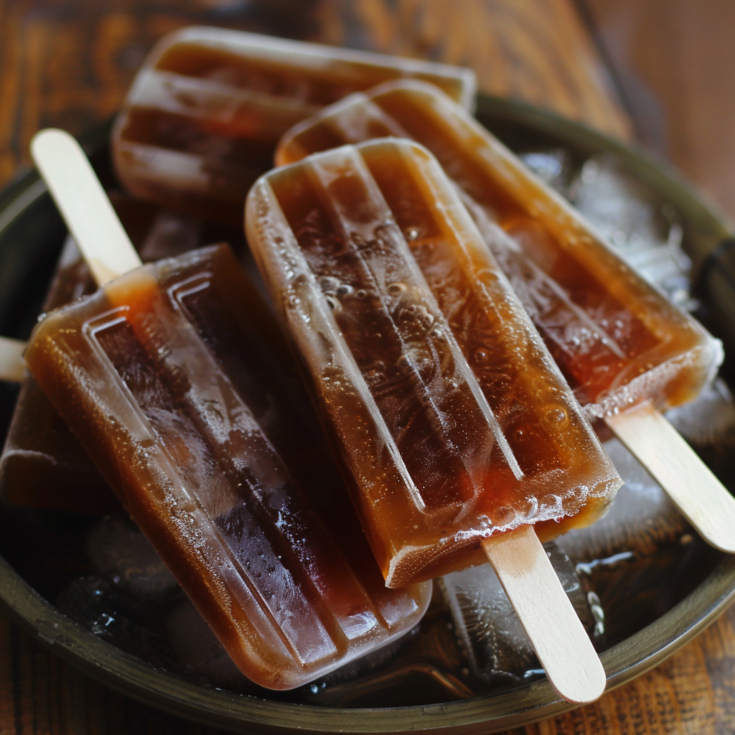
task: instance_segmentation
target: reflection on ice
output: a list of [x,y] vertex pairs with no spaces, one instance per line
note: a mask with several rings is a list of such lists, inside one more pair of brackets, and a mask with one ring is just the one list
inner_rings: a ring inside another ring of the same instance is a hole
[[667,412],[667,418],[680,434],[696,447],[711,445],[724,449],[735,446],[735,403],[731,392],[724,380],[718,378],[694,401]]
[[569,152],[564,149],[552,149],[545,151],[531,151],[520,156],[526,165],[547,184],[564,196],[568,190],[573,176],[573,166]]

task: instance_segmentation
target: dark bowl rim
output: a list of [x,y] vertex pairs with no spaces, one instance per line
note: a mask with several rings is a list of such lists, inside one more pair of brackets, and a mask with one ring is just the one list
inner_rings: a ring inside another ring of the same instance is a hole
[[[156,668],[113,646],[69,619],[25,582],[15,570],[0,556],[0,607],[36,638],[74,666],[124,694],[168,713],[207,725],[237,731],[247,727],[249,732],[277,733],[289,730],[305,733],[389,733],[424,730],[439,733],[493,732],[527,724],[571,710],[575,706],[559,699],[547,680],[536,681],[511,690],[449,703],[421,706],[342,709],[280,702],[203,687],[170,672]],[[477,117],[515,122],[537,128],[558,138],[572,140],[590,153],[613,152],[659,191],[672,194],[702,226],[712,243],[712,249],[733,231],[725,216],[669,166],[641,149],[603,135],[581,124],[525,102],[479,95]],[[735,556],[723,556],[709,575],[683,600],[650,625],[600,655],[608,678],[608,691],[626,683],[661,663],[712,623],[735,599]],[[0,193],[0,235],[16,216],[48,193],[36,171],[23,172]],[[79,138],[87,150],[98,150],[107,143],[111,120]]]

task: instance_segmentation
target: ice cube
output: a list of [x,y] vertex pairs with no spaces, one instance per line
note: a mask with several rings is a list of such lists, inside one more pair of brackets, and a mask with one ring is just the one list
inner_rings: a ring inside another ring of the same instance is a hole
[[156,600],[170,595],[178,589],[178,583],[141,531],[127,518],[121,515],[110,515],[103,518],[90,532],[87,543],[87,551],[96,568],[107,577],[126,594],[139,600]]
[[619,559],[653,555],[664,540],[672,540],[681,534],[689,532],[688,525],[662,488],[627,449],[616,439],[610,439],[604,446],[621,476],[624,482],[606,515],[591,526],[573,530],[556,540],[558,546],[578,563],[599,563],[603,560]]
[[692,263],[682,246],[683,232],[680,215],[671,204],[656,202],[645,185],[625,172],[619,160],[609,153],[588,159],[566,193],[571,202],[603,235],[619,252],[623,258],[645,278],[664,292],[673,303],[686,310],[693,310],[699,305],[691,296],[690,272]]
[[573,168],[570,153],[565,149],[549,149],[547,150],[529,151],[520,153],[519,157],[539,178],[563,195],[567,196],[573,173]]

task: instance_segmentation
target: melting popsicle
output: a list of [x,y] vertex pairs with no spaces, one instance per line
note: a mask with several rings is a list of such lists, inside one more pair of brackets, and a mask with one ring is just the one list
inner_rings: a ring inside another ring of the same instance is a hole
[[[552,536],[571,526],[589,524],[604,510],[621,482],[562,377],[439,164],[426,150],[408,141],[385,140],[326,152],[263,176],[252,189],[245,208],[248,239],[262,273],[308,373],[326,428],[355,482],[354,501],[388,585],[394,587],[477,564],[488,554],[515,605],[520,603],[513,586],[529,580],[533,556],[547,564],[546,588],[539,578],[523,590],[537,606],[539,588],[546,606],[559,596],[569,604],[535,535]],[[567,668],[579,670],[561,644],[555,653]],[[547,671],[556,664],[538,650],[542,643],[529,631]]]
[[297,122],[346,95],[398,77],[412,76],[432,82],[469,109],[474,103],[475,82],[473,71],[445,65],[312,44],[217,28],[191,27],[167,35],[155,47],[137,76],[115,126],[113,137],[113,154],[119,178],[131,193],[167,206],[177,206],[206,217],[217,216],[240,224],[245,196],[254,179],[271,167],[273,150],[280,136]]
[[283,357],[268,349],[274,328],[255,290],[226,246],[211,247],[142,267],[76,142],[59,131],[46,131],[34,138],[32,153],[101,287],[94,295],[49,314],[35,329],[25,357],[30,369],[242,671],[259,685],[282,690],[298,686],[396,638],[417,623],[428,604],[430,585],[416,585],[397,591],[387,590],[363,538],[336,491],[314,429],[284,385]]
[[590,418],[602,418],[659,480],[683,513],[709,542],[726,551],[735,552],[735,501],[658,412],[693,399],[713,377],[722,358],[722,347],[695,319],[679,310],[624,262],[573,208],[541,181],[479,123],[434,87],[406,79],[345,99],[295,127],[283,139],[277,151],[277,162],[284,165],[316,152],[377,137],[394,136],[414,139],[432,151],[456,185],[484,238]]

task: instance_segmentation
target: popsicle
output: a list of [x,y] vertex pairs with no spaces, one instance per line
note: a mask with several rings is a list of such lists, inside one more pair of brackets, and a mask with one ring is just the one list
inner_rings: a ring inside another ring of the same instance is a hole
[[417,77],[435,84],[467,108],[474,106],[475,80],[471,70],[439,64],[281,39],[219,28],[189,27],[167,35],[156,45],[138,74],[115,125],[113,136],[113,155],[118,176],[128,190],[135,195],[207,217],[216,216],[241,224],[244,197],[256,177],[271,167],[272,154],[279,137],[295,123],[348,94],[397,77]]
[[396,638],[419,621],[428,603],[430,585],[415,585],[394,592],[387,588],[334,478],[298,394],[290,395],[282,357],[268,348],[275,328],[254,289],[227,247],[216,245],[142,267],[75,140],[59,131],[44,131],[33,140],[32,153],[101,287],[94,295],[49,314],[35,329],[25,356],[29,368],[241,670],[256,683],[276,690],[296,687]]
[[[109,512],[119,508],[119,502],[32,376],[27,376],[21,389],[0,459],[0,499],[10,504],[65,511],[97,514]],[[142,258],[147,261],[182,253],[202,244],[202,240],[210,235],[210,229],[192,218],[170,212],[113,191],[110,195],[114,207]],[[70,236],[65,244],[43,308],[47,312],[94,291],[94,283],[74,241]],[[26,345],[17,341],[16,351],[20,354]],[[24,367],[16,372],[21,380],[27,373]]]
[[296,161],[311,153],[376,137],[393,136],[412,138],[432,151],[457,186],[484,238],[590,418],[602,418],[660,482],[683,513],[709,542],[725,551],[735,552],[735,500],[658,412],[693,399],[713,377],[722,358],[722,347],[696,320],[677,308],[626,264],[573,208],[541,181],[470,115],[433,87],[407,79],[351,96],[298,125],[283,138],[275,157],[280,165]]
[[[535,533],[547,538],[569,527],[591,523],[606,507],[621,482],[558,370],[443,171],[430,153],[410,141],[384,140],[318,154],[262,177],[251,190],[246,205],[246,232],[254,255],[308,374],[325,427],[355,483],[353,499],[389,587],[394,587],[471,566],[489,556],[514,605],[521,605],[513,585],[529,582],[533,558],[544,563],[545,575],[524,587],[541,627],[566,640],[548,616],[553,598],[569,605]],[[567,668],[575,669],[563,642],[551,657],[560,656]],[[548,672],[554,666],[528,631]],[[572,614],[586,644],[590,642]]]

